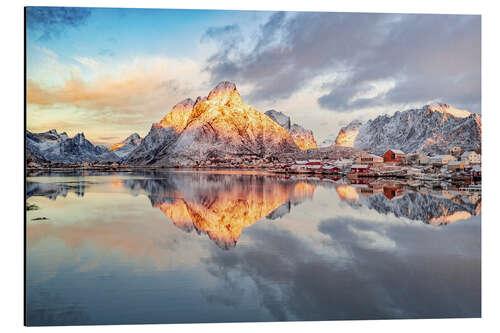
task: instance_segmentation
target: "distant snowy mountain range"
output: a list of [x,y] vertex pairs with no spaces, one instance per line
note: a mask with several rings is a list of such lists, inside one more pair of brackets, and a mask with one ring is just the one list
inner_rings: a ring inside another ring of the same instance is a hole
[[369,151],[376,154],[381,154],[390,148],[399,149],[406,153],[413,152],[421,152],[429,154],[437,154],[448,153],[452,147],[457,146],[467,150],[473,150],[481,148],[481,115],[470,113],[464,110],[458,110],[446,104],[435,103],[419,109],[414,109],[398,112],[391,116],[383,115],[364,123],[357,120],[342,128],[337,136],[334,144],[341,146],[346,146]]
[[[26,132],[27,156],[33,162],[47,161],[70,163],[105,161],[111,162],[118,161],[134,165],[176,165],[218,156],[226,156],[294,154],[299,152],[318,148],[312,131],[308,130],[297,124],[292,124],[289,116],[273,109],[263,113],[244,103],[234,83],[225,81],[220,83],[205,97],[199,97],[194,101],[189,98],[178,103],[163,118],[160,122],[153,124],[148,134],[143,139],[135,132],[124,140],[108,148],[92,144],[81,132],[72,138],[65,133],[58,133],[55,129],[42,133]],[[400,149],[406,153],[419,151],[434,154],[447,153],[454,145],[469,150],[481,149],[481,116],[443,104],[434,103],[423,108],[397,112],[391,116],[383,115],[363,123],[357,119],[341,129],[338,134],[331,136],[322,143],[321,147],[352,147],[359,150],[366,150],[376,154],[381,154],[389,148]]]
[[129,136],[123,141],[112,145],[109,149],[116,155],[121,158],[125,157],[137,147],[142,141],[141,137],[136,133],[134,133]]
[[67,163],[74,163],[98,161],[118,161],[119,157],[104,146],[95,145],[86,139],[83,133],[79,133],[71,138],[65,132],[59,133],[54,129],[43,133],[32,133],[27,130],[26,137],[26,147],[31,153],[39,158],[49,161]]

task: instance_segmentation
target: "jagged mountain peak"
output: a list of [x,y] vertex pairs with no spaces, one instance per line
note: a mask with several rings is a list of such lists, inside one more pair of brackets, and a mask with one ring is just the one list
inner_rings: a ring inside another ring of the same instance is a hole
[[224,105],[229,103],[234,106],[240,106],[243,102],[239,93],[234,83],[229,81],[221,81],[216,87],[212,89],[208,95],[207,100],[211,102]]
[[138,133],[134,132],[133,134],[129,135],[130,136],[125,139],[125,142],[129,142],[134,140],[141,139],[140,135]]
[[205,95],[204,97],[198,96],[196,99],[195,103],[194,103],[193,107],[202,102],[207,100],[208,99]]
[[228,81],[223,81],[219,83],[209,92],[208,99],[212,99],[215,95],[222,93],[231,93],[235,92],[239,94],[239,93],[236,87],[235,83]]
[[185,127],[191,113],[195,104],[191,98],[187,98],[180,102],[175,105],[170,112],[166,114],[162,120],[158,123],[155,123],[154,126],[166,128],[172,127],[176,133],[180,133]]
[[305,128],[295,123],[293,125],[289,116],[282,112],[272,109],[265,112],[265,114],[275,122],[287,130],[291,134],[293,139],[295,143],[300,149],[305,150],[313,148],[318,148],[312,131]]
[[126,138],[126,139],[118,143],[112,145],[109,149],[111,151],[121,158],[125,157],[126,156],[131,152],[141,143],[142,139],[139,134],[135,133],[134,133],[130,135]]
[[346,126],[342,127],[339,133],[336,138],[334,143],[336,146],[347,147],[352,147],[354,146],[354,142],[358,134],[359,130],[363,123],[359,120],[354,120],[351,122]]
[[211,90],[208,97],[198,97],[191,107],[191,102],[183,103],[183,107],[174,107],[160,122],[153,125],[149,133],[138,147],[127,157],[127,161],[137,164],[154,164],[167,165],[171,163],[181,163],[188,160],[205,160],[207,156],[220,155],[261,155],[283,151],[290,152],[299,150],[289,132],[267,116],[242,101],[234,83],[225,80]]
[[135,145],[139,144],[142,139],[138,133],[134,133],[130,135],[126,138],[126,139],[118,143],[112,145],[110,148],[111,151],[117,150],[124,146],[124,145],[131,144]]
[[427,109],[427,112],[437,112],[449,115],[451,115],[457,118],[464,118],[468,117],[472,114],[471,113],[465,110],[461,110],[447,104],[441,103],[431,103],[433,104],[425,105],[423,109]]
[[265,112],[266,115],[283,127],[288,131],[291,129],[291,118],[282,112],[272,109]]

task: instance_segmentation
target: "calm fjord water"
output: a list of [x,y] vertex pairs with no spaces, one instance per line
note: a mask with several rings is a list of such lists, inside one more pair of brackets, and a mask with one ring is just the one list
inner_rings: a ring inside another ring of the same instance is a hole
[[369,185],[354,185],[341,179],[288,178],[262,174],[163,172],[144,172],[130,173],[38,174],[27,178],[26,277],[27,325],[59,325],[301,320],[474,317],[481,316],[481,193],[425,188],[411,189],[394,181],[376,181]]

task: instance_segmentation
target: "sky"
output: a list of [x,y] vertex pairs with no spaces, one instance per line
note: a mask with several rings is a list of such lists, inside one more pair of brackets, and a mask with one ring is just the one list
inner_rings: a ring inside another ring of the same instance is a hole
[[481,17],[477,15],[447,15],[241,11],[45,7],[28,7],[26,12],[27,102],[27,129],[34,132],[42,132],[52,129],[72,135],[82,132],[94,143],[108,146],[121,141],[134,132],[145,137],[153,123],[161,120],[177,102],[189,97],[206,96],[218,82],[226,80],[235,82],[244,102],[263,112],[273,109],[286,113],[292,121],[312,130],[319,144],[330,135],[336,135],[340,128],[356,118],[365,121],[380,115],[422,106],[434,102],[446,103],[471,112],[481,113]]

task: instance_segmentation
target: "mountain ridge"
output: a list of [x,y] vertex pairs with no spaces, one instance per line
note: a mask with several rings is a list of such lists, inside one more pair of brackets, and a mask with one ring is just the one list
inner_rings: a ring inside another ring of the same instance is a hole
[[118,161],[119,157],[104,146],[95,145],[86,139],[84,133],[78,133],[72,138],[68,136],[66,132],[59,133],[54,129],[40,133],[33,133],[26,130],[26,146],[32,154],[47,161],[53,162],[70,163],[92,162],[101,161]]
[[335,144],[371,151],[376,154],[381,154],[390,148],[399,149],[406,153],[415,152],[420,152],[428,154],[439,154],[448,153],[451,148],[455,146],[460,147],[465,150],[475,150],[481,148],[481,136],[482,128],[481,115],[457,109],[446,104],[433,103],[418,109],[411,109],[403,111],[398,111],[391,116],[387,115],[381,115],[364,123],[355,120],[340,130],[337,136]]
[[125,161],[135,164],[166,165],[204,159],[208,156],[243,155],[254,155],[261,156],[282,151],[293,152],[299,149],[291,136],[285,129],[270,118],[256,109],[244,103],[234,83],[227,81],[223,81],[210,91],[207,97],[198,97],[195,102],[189,98],[178,103],[163,117],[162,121],[153,124],[150,131],[138,147],[128,155]]
[[303,150],[307,150],[313,148],[319,148],[314,137],[313,131],[306,129],[300,125],[293,123],[292,125],[290,117],[282,112],[272,109],[263,113],[268,116],[274,121],[287,130],[290,134],[299,148]]

